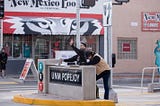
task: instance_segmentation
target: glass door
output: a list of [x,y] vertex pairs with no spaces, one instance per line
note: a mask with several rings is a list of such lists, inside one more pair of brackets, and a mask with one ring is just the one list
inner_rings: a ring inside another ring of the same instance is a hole
[[41,37],[36,37],[34,40],[34,52],[35,60],[40,59],[45,59],[49,58],[49,40],[46,39],[42,37],[40,38]]

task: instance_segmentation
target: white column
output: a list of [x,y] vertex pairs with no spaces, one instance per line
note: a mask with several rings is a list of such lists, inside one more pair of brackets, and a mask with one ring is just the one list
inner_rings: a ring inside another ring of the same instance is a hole
[[76,33],[77,31],[76,40],[76,47],[79,48],[80,48],[80,0],[77,0],[76,5],[76,20],[77,18],[76,22],[77,26]]
[[0,32],[0,51],[3,47],[3,19],[0,19],[0,23],[1,27]]
[[[113,1],[109,0],[108,1],[104,3],[103,7],[104,9],[103,18],[104,34],[104,57],[105,61],[109,64],[110,67],[112,67],[112,2]],[[110,79],[111,77],[110,81],[111,79],[110,84],[110,88],[112,88],[112,68],[111,70],[111,74]]]

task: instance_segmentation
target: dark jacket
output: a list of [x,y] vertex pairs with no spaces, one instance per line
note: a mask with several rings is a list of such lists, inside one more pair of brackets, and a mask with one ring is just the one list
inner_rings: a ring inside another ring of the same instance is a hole
[[0,55],[0,65],[1,69],[6,69],[6,65],[8,57],[7,53],[3,52],[1,52]]
[[85,64],[90,65],[95,65],[96,67],[96,74],[98,75],[107,70],[110,70],[110,67],[109,66],[105,61],[99,54],[95,53],[91,55],[93,56],[92,57],[88,63]]
[[73,45],[71,46],[73,50],[78,54],[70,58],[66,59],[64,59],[64,62],[73,62],[77,61],[77,64],[80,65],[85,65],[86,63],[86,61],[85,50],[79,49],[77,48]]

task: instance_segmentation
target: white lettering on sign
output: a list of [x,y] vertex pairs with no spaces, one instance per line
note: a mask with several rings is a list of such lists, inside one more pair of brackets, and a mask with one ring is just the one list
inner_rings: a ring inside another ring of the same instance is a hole
[[160,31],[160,12],[143,12],[142,15],[142,25],[141,23],[142,27],[142,31]]
[[147,27],[158,27],[158,23],[144,23],[144,26]]
[[62,80],[67,81],[75,82],[79,82],[79,75],[77,74],[66,73],[62,73]]
[[54,82],[59,83],[68,84],[77,85],[81,85],[82,81],[82,75],[81,71],[73,70],[67,69],[69,70],[63,70],[59,69],[61,70],[57,69],[53,70],[51,68],[50,73],[50,82]]
[[61,73],[56,72],[52,72],[52,79],[61,80]]
[[151,20],[159,22],[160,20],[160,13],[153,14],[145,13],[144,16],[144,20],[147,21]]

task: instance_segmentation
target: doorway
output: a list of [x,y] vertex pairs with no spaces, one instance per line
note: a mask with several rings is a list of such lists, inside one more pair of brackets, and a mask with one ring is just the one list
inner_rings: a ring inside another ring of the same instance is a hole
[[49,57],[49,46],[50,48],[49,44],[49,40],[47,38],[43,37],[35,37],[33,41],[34,43],[34,49],[33,47],[34,51],[34,58],[36,62],[38,59],[48,59]]

